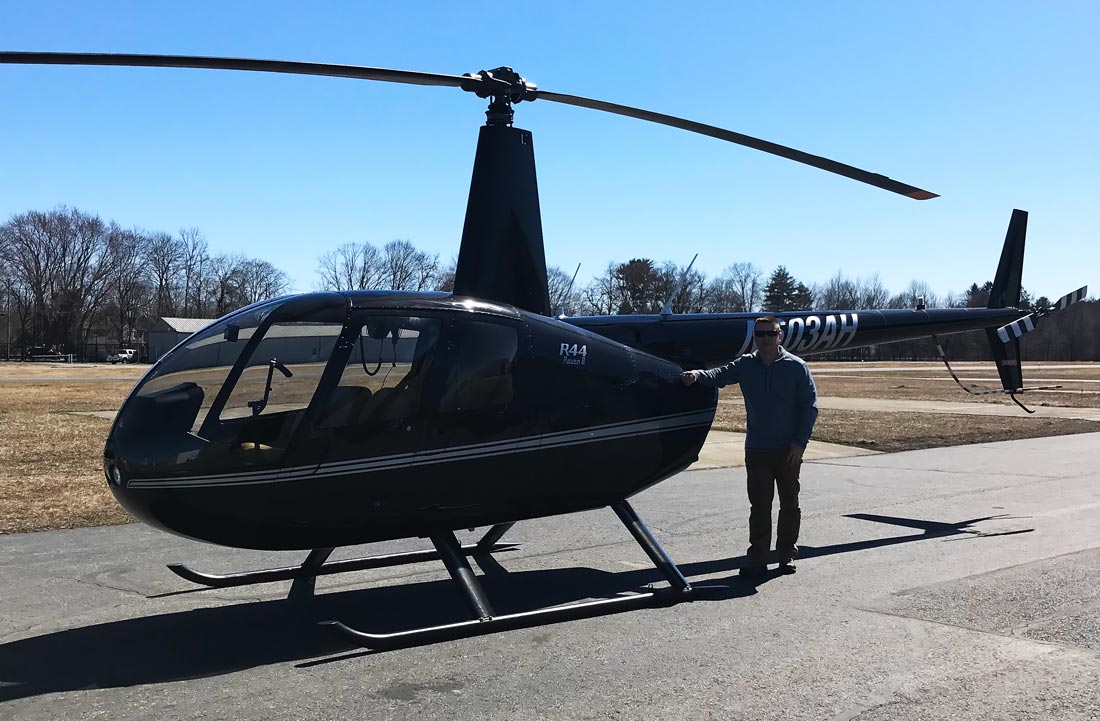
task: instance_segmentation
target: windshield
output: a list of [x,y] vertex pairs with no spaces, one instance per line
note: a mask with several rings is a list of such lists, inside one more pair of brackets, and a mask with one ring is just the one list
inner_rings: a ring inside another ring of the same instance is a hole
[[196,463],[217,468],[279,462],[317,389],[326,364],[341,334],[347,315],[345,298],[336,294],[318,294],[276,300],[227,317],[194,335],[172,351],[144,378],[120,411],[113,436],[122,456],[145,468]]
[[202,390],[202,402],[188,430],[197,432],[205,416],[245,347],[259,326],[281,302],[275,301],[223,320],[192,336],[160,361],[135,391],[136,396],[148,397],[182,384],[193,384]]

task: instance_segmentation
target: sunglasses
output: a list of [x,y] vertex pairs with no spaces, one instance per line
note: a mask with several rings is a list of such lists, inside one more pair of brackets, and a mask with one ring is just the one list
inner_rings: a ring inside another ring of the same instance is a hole
[[767,331],[754,331],[753,335],[758,338],[763,337],[777,337],[781,331],[775,330],[769,330]]

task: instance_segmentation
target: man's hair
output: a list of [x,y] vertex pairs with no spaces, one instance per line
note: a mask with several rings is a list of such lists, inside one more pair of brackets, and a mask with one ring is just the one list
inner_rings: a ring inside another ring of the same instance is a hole
[[770,323],[781,327],[781,323],[776,317],[772,316],[762,316],[754,319],[754,324],[761,323]]

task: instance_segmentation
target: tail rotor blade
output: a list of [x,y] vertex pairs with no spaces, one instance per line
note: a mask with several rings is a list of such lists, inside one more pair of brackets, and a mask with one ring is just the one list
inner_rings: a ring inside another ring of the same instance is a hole
[[1006,344],[1036,329],[1038,317],[1032,313],[1024,317],[998,328],[996,332],[999,339]]
[[1087,286],[1084,286],[1062,297],[1057,301],[1051,311],[1062,310],[1067,307],[1084,299],[1087,293]]

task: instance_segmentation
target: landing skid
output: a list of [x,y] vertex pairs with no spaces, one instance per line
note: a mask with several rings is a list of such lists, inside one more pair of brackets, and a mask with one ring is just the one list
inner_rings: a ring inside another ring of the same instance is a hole
[[468,621],[383,634],[376,634],[358,630],[337,621],[321,622],[347,642],[373,650],[385,650],[424,644],[440,640],[486,634],[506,630],[662,605],[670,605],[683,601],[698,599],[704,591],[725,591],[725,586],[691,586],[626,500],[613,504],[612,508],[669,583],[671,588],[636,593],[621,597],[582,602],[505,615],[496,615],[480,583],[467,561],[466,554],[451,531],[433,535],[431,539],[452,578],[464,595],[475,618]]
[[[427,550],[371,556],[325,563],[334,548],[313,549],[302,565],[222,575],[200,573],[182,564],[168,564],[168,568],[179,576],[194,583],[210,587],[223,588],[286,580],[294,580],[290,595],[291,599],[312,595],[313,581],[317,576],[369,569],[381,568],[428,561],[439,560],[441,556],[437,550]],[[492,553],[519,548],[519,543],[501,543],[500,539],[514,523],[494,525],[478,543],[459,546],[459,550],[464,556]]]

